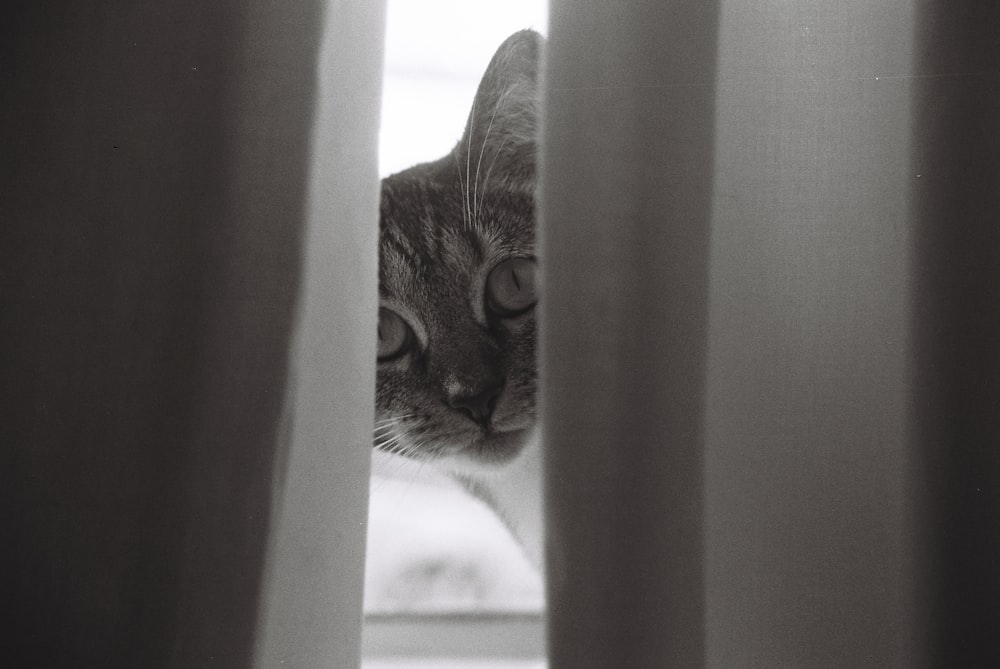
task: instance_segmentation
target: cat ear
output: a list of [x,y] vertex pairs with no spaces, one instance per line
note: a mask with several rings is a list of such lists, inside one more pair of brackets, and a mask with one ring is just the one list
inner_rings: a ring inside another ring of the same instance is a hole
[[502,43],[490,62],[478,88],[465,132],[455,150],[461,165],[471,162],[473,169],[509,168],[515,165],[521,170],[533,171],[539,111],[538,76],[542,38],[538,33],[530,30],[524,30],[513,34]]

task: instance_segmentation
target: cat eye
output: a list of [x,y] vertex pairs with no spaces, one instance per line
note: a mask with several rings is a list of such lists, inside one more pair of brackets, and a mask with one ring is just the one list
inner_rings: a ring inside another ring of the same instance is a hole
[[378,362],[386,362],[397,358],[404,354],[410,347],[413,337],[412,331],[407,323],[397,313],[385,308],[379,308],[377,332],[377,354]]
[[489,274],[486,284],[486,296],[488,305],[493,312],[504,318],[514,317],[530,310],[536,303],[534,276],[535,264],[532,259],[520,257],[507,259],[496,266]]

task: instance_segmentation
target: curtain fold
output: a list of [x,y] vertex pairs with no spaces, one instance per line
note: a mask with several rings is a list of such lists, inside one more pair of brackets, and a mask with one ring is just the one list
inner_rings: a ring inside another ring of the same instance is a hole
[[542,410],[546,436],[549,626],[552,666],[827,666],[842,667],[993,666],[998,663],[1000,508],[1000,302],[1000,56],[998,10],[992,3],[817,1],[744,3],[566,3],[552,3],[542,155]]
[[545,446],[547,585],[550,661],[552,668],[702,666],[704,659],[703,527],[704,389],[706,376],[709,258],[718,5],[712,2],[578,3],[552,2],[544,88],[540,197],[540,248],[544,290],[540,336],[541,409]]
[[1000,5],[969,2],[918,2],[914,72],[911,184],[911,214],[915,225],[912,267],[914,280],[912,326],[915,336],[912,427],[916,452],[913,469],[914,518],[920,587],[917,601],[925,666],[997,666],[1000,662],[1000,525],[1000,38]]
[[[270,629],[264,615],[293,587],[282,575],[334,581],[301,604],[309,613],[311,663],[347,666],[356,661],[359,638],[361,563],[372,398],[364,381],[375,357],[363,323],[374,318],[376,201],[375,151],[381,23],[380,3],[330,3],[329,57],[319,69],[324,12],[322,3],[118,1],[102,3],[13,2],[1,9],[3,82],[0,92],[0,142],[3,146],[0,366],[4,593],[10,621],[3,655],[18,666],[244,666],[299,639]],[[322,449],[330,494],[311,495],[295,472]],[[316,522],[309,537],[289,531],[289,508]],[[348,257],[372,259],[342,264],[334,277],[316,267]],[[290,566],[318,553],[324,558],[306,572]],[[311,146],[316,119],[324,143],[314,155]]]
[[304,244],[304,268],[293,348],[294,374],[289,389],[287,423],[289,442],[274,498],[275,520],[272,524],[255,666],[353,667],[360,661],[364,561],[374,406],[377,306],[377,258],[379,183],[375,153],[380,104],[384,3],[365,0],[326,2],[311,151]]

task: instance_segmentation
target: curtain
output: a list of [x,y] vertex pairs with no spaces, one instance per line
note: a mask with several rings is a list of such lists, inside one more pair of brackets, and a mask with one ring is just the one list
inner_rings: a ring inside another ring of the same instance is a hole
[[[571,2],[553,0],[546,67],[540,205],[544,299],[540,347],[545,438],[550,666],[994,666],[999,664],[1000,462],[1000,268],[1000,12],[989,3],[962,2]],[[4,655],[21,666],[357,665],[374,360],[376,170],[374,165],[382,10],[379,2],[117,2],[100,3],[16,2],[2,9],[2,206],[0,360],[4,596],[11,614]]]
[[358,662],[364,531],[373,398],[377,189],[375,140],[380,76],[382,4],[365,2],[121,1],[98,3],[14,2],[2,9],[0,132],[3,147],[0,359],[4,601],[8,613],[3,656],[18,666],[182,667],[267,665],[352,666]]
[[1000,523],[1000,301],[1000,13],[993,3],[958,2],[552,2],[547,62],[540,205],[544,297],[540,347],[546,459],[550,666],[874,667],[995,666],[1000,660]]
[[551,3],[544,109],[540,196],[542,285],[541,360],[547,519],[546,536],[550,655],[553,667],[697,666],[704,654],[703,523],[704,398],[707,343],[715,60],[718,6],[700,1],[673,3],[590,3],[585,11],[573,3]]
[[914,124],[910,132],[911,173],[919,176],[910,193],[909,210],[913,227],[910,328],[913,336],[911,432],[915,453],[911,486],[916,530],[917,616],[923,645],[919,646],[931,666],[992,666],[1000,663],[1000,568],[1000,367],[1000,174],[1000,5],[968,1],[955,3],[918,3],[916,12],[913,105]]

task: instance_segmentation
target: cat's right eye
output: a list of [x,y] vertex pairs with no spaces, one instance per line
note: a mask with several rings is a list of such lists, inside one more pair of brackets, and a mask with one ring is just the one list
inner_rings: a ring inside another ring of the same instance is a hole
[[387,362],[402,356],[410,347],[413,340],[413,334],[411,329],[404,319],[393,311],[383,307],[379,309],[377,332],[377,352],[378,362]]

